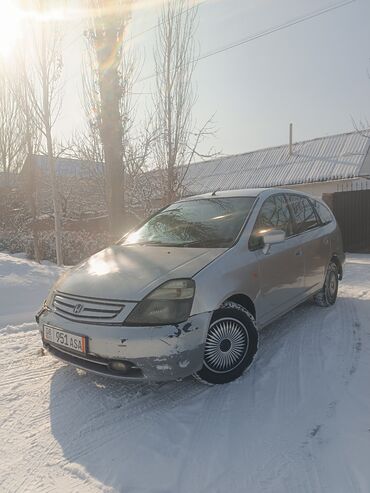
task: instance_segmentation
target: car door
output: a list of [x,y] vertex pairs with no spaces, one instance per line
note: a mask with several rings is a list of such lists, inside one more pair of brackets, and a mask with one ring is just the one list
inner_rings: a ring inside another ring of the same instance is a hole
[[[256,305],[259,321],[262,325],[267,323],[296,304],[304,293],[304,266],[303,253],[299,240],[294,236],[293,221],[285,196],[281,193],[270,196],[262,205],[260,210],[249,241],[249,249],[253,251],[257,261],[260,291],[256,299]],[[281,243],[272,245],[266,255],[263,251],[263,241],[261,235],[270,229],[280,229],[286,232],[286,239]]]
[[312,292],[321,288],[325,277],[325,273],[330,256],[330,241],[325,228],[313,206],[312,202],[308,197],[292,194],[286,194],[293,214],[295,234],[299,237],[302,246],[305,269],[304,278],[305,276],[305,289],[307,297]]

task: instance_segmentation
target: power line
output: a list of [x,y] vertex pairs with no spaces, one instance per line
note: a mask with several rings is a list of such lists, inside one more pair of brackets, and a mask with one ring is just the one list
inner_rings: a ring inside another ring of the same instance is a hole
[[[179,12],[179,13],[172,16],[172,19],[175,19],[180,16],[198,7],[207,2],[207,0],[203,0],[196,3],[192,6]],[[163,26],[164,22],[160,22],[155,25],[130,37],[130,41],[137,38],[138,37],[149,32],[158,29],[162,24]]]
[[217,54],[231,49],[247,43],[260,38],[274,33],[281,30],[285,29],[330,12],[338,9],[355,2],[357,0],[347,0],[342,3],[325,8],[311,13],[304,16],[293,19],[283,24],[279,25],[257,34],[244,39],[237,42],[232,43],[225,47],[210,52],[206,54],[199,57],[198,60],[202,60]]
[[[286,29],[338,9],[355,2],[357,0],[346,0],[346,1],[318,10],[312,12],[299,17],[297,17],[286,22],[270,28],[253,35],[247,37],[206,53],[196,58],[181,66],[181,68],[191,64],[208,58],[240,46],[282,30]],[[141,79],[136,82],[142,82],[156,77],[159,73],[155,73]]]

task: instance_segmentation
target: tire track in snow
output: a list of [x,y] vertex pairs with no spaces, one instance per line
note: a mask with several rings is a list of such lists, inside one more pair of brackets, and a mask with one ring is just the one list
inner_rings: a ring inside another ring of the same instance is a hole
[[[225,418],[224,410],[226,405],[227,399],[224,392],[228,386],[222,385],[221,386],[205,387],[205,395],[209,397],[203,400],[201,407],[197,411],[196,418],[191,424],[191,429],[185,441],[181,445],[182,452],[177,459],[181,465],[176,483],[181,486],[178,493],[183,492],[196,491],[199,486],[198,483],[199,476],[197,473],[200,466],[205,471],[204,466],[208,459],[208,454],[212,454],[212,451],[217,450],[220,442],[220,435],[223,429],[219,427],[219,420]],[[206,450],[201,450],[204,443],[203,439],[204,431],[212,429],[211,436],[207,435],[206,446]]]
[[[307,430],[305,439],[302,443],[301,451],[298,455],[301,463],[300,468],[305,470],[305,476],[312,492],[330,491],[330,487],[326,479],[326,471],[320,460],[320,449],[323,445],[323,440],[328,441],[325,437],[327,427],[330,421],[335,415],[336,409],[346,392],[346,388],[357,369],[359,363],[361,347],[361,333],[356,309],[352,300],[341,297],[335,307],[328,309],[331,311],[321,320],[320,331],[323,335],[328,331],[330,336],[326,341],[327,352],[336,355],[341,354],[342,358],[335,358],[334,364],[328,377],[328,364],[321,375],[326,381],[326,386],[331,388],[327,397],[320,400],[323,404],[327,403],[321,410],[320,415],[316,415],[316,424],[312,424],[311,428]],[[341,469],[342,474],[348,481],[348,491],[360,491],[354,482],[354,476],[347,463],[343,462]],[[336,378],[331,377],[336,373]],[[336,366],[339,362],[341,367]],[[345,492],[347,487],[343,487]]]
[[[28,379],[20,379],[19,386],[16,391],[20,394],[20,403],[5,422],[5,430],[17,430],[17,436],[22,437],[23,445],[26,445],[27,456],[23,456],[24,453],[23,448],[19,451],[21,461],[23,465],[23,473],[19,474],[15,481],[10,474],[6,475],[10,482],[9,492],[13,493],[17,491],[32,491],[32,485],[34,478],[34,473],[39,463],[47,463],[48,457],[58,445],[51,434],[45,433],[49,420],[49,414],[48,397],[50,389],[49,384],[53,371],[35,372]],[[31,393],[27,388],[29,379],[33,382]],[[43,436],[42,447],[40,454],[40,436]]]

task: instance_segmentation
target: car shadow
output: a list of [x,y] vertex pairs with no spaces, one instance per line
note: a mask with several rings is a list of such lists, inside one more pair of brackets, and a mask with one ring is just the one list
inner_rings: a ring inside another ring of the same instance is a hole
[[[190,377],[180,382],[156,383],[147,383],[125,382],[102,377],[64,365],[56,371],[51,380],[50,399],[50,410],[51,432],[63,449],[63,469],[72,475],[78,474],[73,464],[79,464],[94,477],[106,486],[110,486],[120,490],[120,486],[125,480],[120,476],[121,462],[136,450],[139,441],[145,446],[145,431],[149,427],[162,427],[161,419],[164,410],[167,413],[186,402],[188,406],[202,394],[213,392],[213,388],[199,383]],[[149,464],[137,464],[142,468],[147,468]]]

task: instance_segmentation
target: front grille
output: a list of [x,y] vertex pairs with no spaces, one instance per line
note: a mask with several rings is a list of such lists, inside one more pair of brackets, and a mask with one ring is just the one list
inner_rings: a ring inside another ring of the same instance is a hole
[[78,296],[60,292],[56,292],[53,301],[53,306],[56,313],[66,318],[82,321],[90,322],[99,321],[109,321],[115,319],[125,306],[125,304],[121,301],[92,298]]

